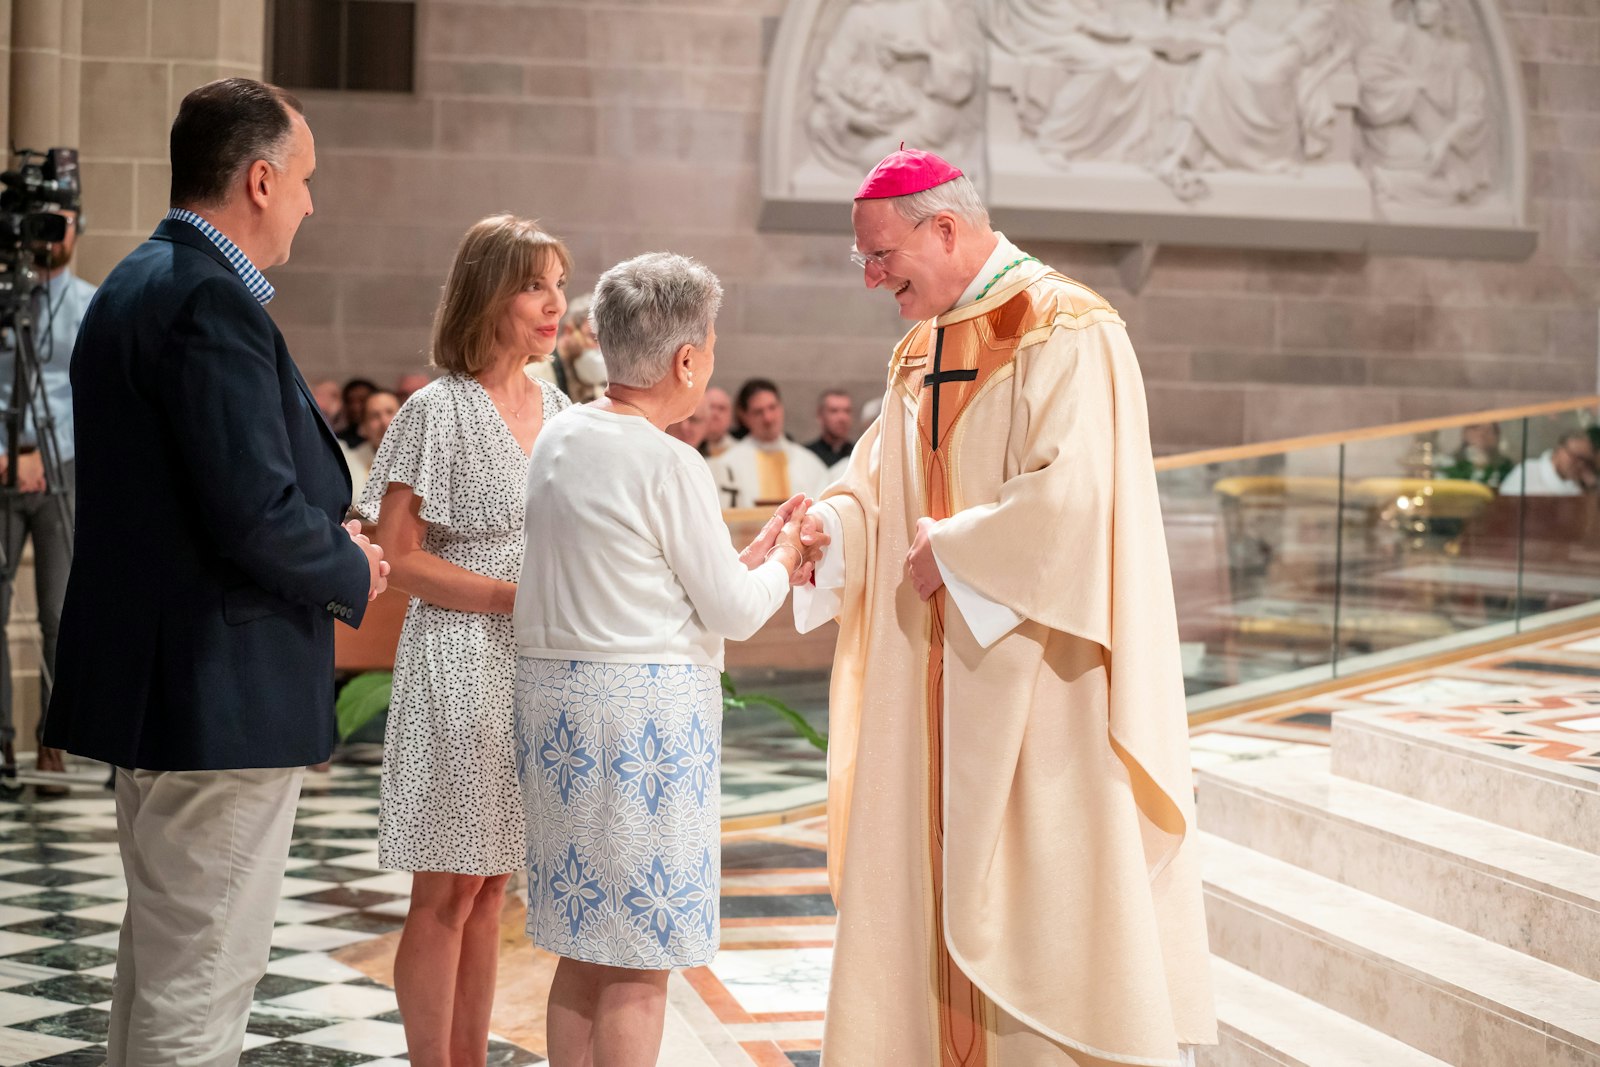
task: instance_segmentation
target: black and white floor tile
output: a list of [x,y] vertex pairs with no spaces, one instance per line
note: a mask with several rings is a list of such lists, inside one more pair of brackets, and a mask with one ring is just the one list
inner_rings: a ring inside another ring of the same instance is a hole
[[[246,1067],[387,1067],[406,1062],[404,1037],[392,991],[332,958],[330,952],[399,928],[408,905],[409,875],[380,871],[377,861],[377,768],[335,766],[329,774],[309,774],[302,794],[267,974],[258,986],[241,1064]],[[38,797],[34,785],[0,798],[0,1066],[98,1067],[104,1063],[112,974],[126,891],[117,849],[114,800],[103,787],[103,770],[85,768],[64,797]],[[494,1041],[488,1063],[502,1067],[543,1062],[537,1055],[502,1041]]]

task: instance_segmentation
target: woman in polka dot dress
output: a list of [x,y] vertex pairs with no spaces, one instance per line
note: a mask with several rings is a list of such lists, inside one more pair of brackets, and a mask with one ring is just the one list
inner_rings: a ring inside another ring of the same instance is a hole
[[360,508],[379,524],[377,537],[392,565],[391,583],[412,596],[400,639],[385,745],[380,814],[380,862],[385,868],[415,871],[410,907],[395,962],[395,983],[412,1063],[422,1067],[484,1061],[497,964],[499,918],[508,877],[524,862],[524,823],[514,761],[512,703],[515,656],[511,618],[524,546],[524,501],[531,448],[545,422],[570,404],[556,388],[528,376],[527,364],[550,357],[566,302],[564,287],[571,260],[565,246],[529,221],[506,215],[486,218],[467,231],[447,280],[434,322],[432,363],[447,373],[410,397],[395,417],[376,456]]

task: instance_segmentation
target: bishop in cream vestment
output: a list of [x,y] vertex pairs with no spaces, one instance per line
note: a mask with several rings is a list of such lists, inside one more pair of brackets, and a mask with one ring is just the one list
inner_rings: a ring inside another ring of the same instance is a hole
[[[830,696],[829,864],[840,920],[822,1053],[826,1067],[1047,1067],[1182,1063],[1180,1047],[1216,1041],[1197,862],[1191,776],[1173,600],[1138,366],[1122,320],[1100,296],[1024,255],[984,224],[976,233],[995,249],[955,309],[916,325],[893,352],[881,417],[858,444],[847,472],[814,509],[833,536],[813,596],[796,598],[803,627],[837,610],[841,631]],[[930,540],[945,585],[924,601],[904,572],[920,518],[935,519]]]

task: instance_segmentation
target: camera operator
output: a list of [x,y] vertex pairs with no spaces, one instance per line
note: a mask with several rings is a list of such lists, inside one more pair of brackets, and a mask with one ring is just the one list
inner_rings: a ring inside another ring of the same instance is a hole
[[[7,535],[6,558],[15,560],[32,537],[37,614],[42,637],[41,710],[38,727],[37,770],[65,771],[62,751],[43,745],[43,709],[48,706],[60,617],[72,554],[73,532],[60,507],[44,492],[48,488],[31,413],[25,420],[16,456],[7,455],[5,437],[0,433],[0,481],[14,461],[19,496],[8,524],[0,516],[0,533]],[[66,494],[73,493],[74,425],[69,368],[75,341],[95,287],[75,275],[70,266],[81,225],[79,203],[75,200],[58,211],[66,220],[66,231],[61,241],[37,247],[33,259],[42,281],[30,296],[42,391],[48,397]],[[9,640],[0,629],[0,785],[16,785],[15,726]],[[16,341],[8,330],[0,341],[0,410],[11,403]],[[11,605],[11,586],[0,585],[0,628],[8,622]],[[62,787],[40,786],[45,793],[62,791]]]

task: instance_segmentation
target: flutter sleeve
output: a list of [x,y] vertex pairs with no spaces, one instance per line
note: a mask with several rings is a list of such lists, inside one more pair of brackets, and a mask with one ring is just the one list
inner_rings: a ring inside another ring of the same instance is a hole
[[452,527],[451,487],[454,464],[453,450],[455,417],[450,393],[439,382],[411,396],[395,415],[377,452],[357,510],[369,522],[377,522],[382,500],[391,482],[407,484],[422,501],[420,516],[427,523]]

